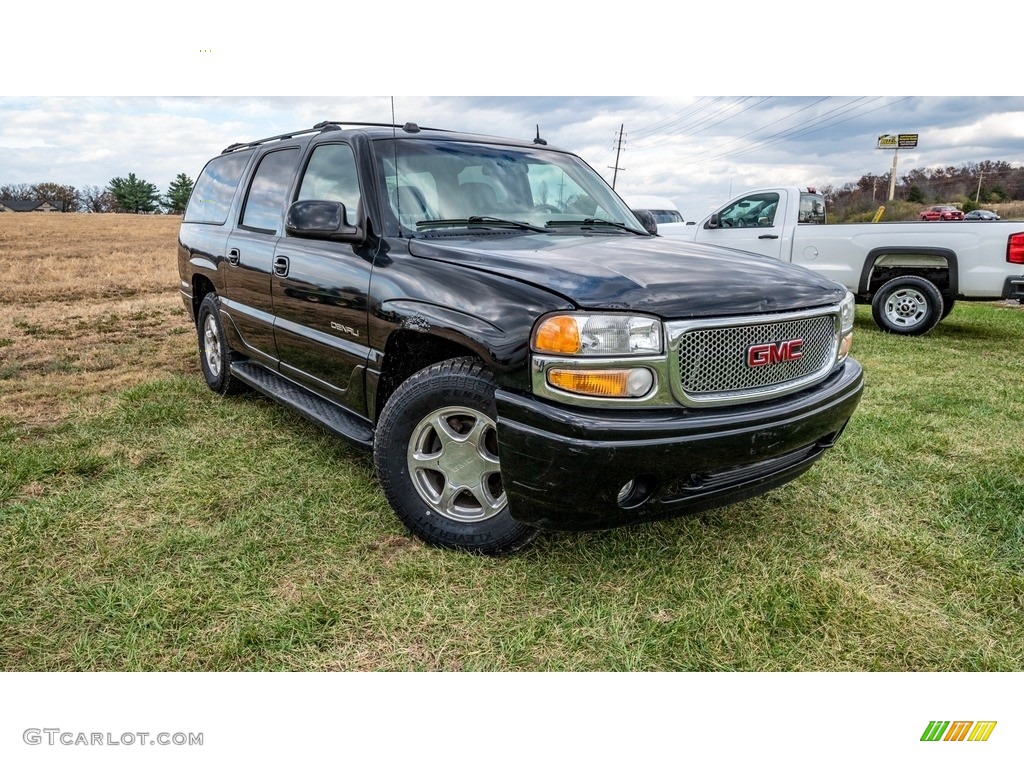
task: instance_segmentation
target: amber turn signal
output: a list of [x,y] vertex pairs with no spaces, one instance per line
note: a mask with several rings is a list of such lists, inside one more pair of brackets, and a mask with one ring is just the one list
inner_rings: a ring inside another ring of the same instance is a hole
[[599,397],[642,397],[649,393],[654,381],[653,373],[645,368],[601,370],[570,369],[551,368],[547,373],[548,383],[553,387],[578,394]]
[[579,328],[575,318],[565,315],[557,315],[545,319],[536,329],[533,347],[536,351],[559,354],[576,354],[581,349],[581,344]]

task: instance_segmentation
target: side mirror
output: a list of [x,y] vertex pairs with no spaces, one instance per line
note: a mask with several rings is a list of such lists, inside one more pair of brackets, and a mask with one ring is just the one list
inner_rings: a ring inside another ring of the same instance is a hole
[[719,213],[716,212],[711,215],[705,224],[705,228],[710,229],[715,229],[720,227],[721,223]]
[[638,209],[632,211],[632,212],[640,222],[648,233],[652,235],[657,235],[658,233],[657,222],[654,215],[648,210],[642,209]]
[[364,240],[364,234],[361,228],[348,223],[345,205],[335,201],[311,200],[302,200],[289,205],[285,221],[285,232],[291,236],[356,243]]

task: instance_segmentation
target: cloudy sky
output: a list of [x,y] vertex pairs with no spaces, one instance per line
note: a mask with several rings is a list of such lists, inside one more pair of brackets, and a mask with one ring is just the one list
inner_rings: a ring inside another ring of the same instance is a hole
[[[106,0],[107,17],[128,26],[96,25],[95,6],[68,6],[60,30],[20,5],[12,13],[9,57],[38,58],[40,49],[60,50],[45,77],[6,78],[0,85],[0,184],[43,182],[104,186],[112,178],[133,172],[164,190],[179,172],[196,178],[204,162],[228,144],[311,126],[323,119],[418,124],[519,138],[532,137],[537,129],[550,144],[577,152],[624,195],[653,194],[672,198],[688,218],[699,218],[730,196],[751,188],[781,184],[837,185],[890,170],[894,153],[875,149],[879,133],[918,133],[919,147],[899,152],[899,171],[993,160],[1024,165],[1024,99],[1007,68],[988,68],[982,79],[967,64],[940,65],[929,42],[949,38],[948,20],[922,20],[917,13],[846,13],[808,27],[806,4],[779,0],[766,15],[764,3],[734,0],[722,10],[668,6],[636,13],[621,5],[611,14],[573,0],[555,6],[527,1],[501,8],[456,0],[381,17],[378,11],[353,3],[320,16],[272,19],[185,0],[154,22],[125,0]],[[983,35],[957,42],[957,62],[989,59]],[[620,127],[623,139],[615,173]]]

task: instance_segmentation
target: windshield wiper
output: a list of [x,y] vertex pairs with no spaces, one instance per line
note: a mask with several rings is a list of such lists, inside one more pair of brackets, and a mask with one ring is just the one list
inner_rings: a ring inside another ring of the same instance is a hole
[[543,233],[550,230],[522,221],[511,220],[488,216],[472,216],[462,219],[421,220],[417,222],[417,229],[422,229],[436,227],[457,227],[461,226],[472,227],[476,226],[491,227],[509,227],[523,230]]
[[641,231],[628,226],[620,222],[614,222],[609,220],[594,218],[586,218],[579,220],[554,220],[546,222],[547,227],[562,226],[583,226],[588,225],[609,226],[635,234],[647,235],[647,231]]

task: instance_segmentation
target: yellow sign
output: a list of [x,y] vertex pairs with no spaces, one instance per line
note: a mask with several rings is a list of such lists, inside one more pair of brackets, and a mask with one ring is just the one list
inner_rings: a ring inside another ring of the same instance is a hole
[[888,134],[883,134],[878,136],[877,147],[879,149],[896,149],[898,146],[898,138],[896,135]]

